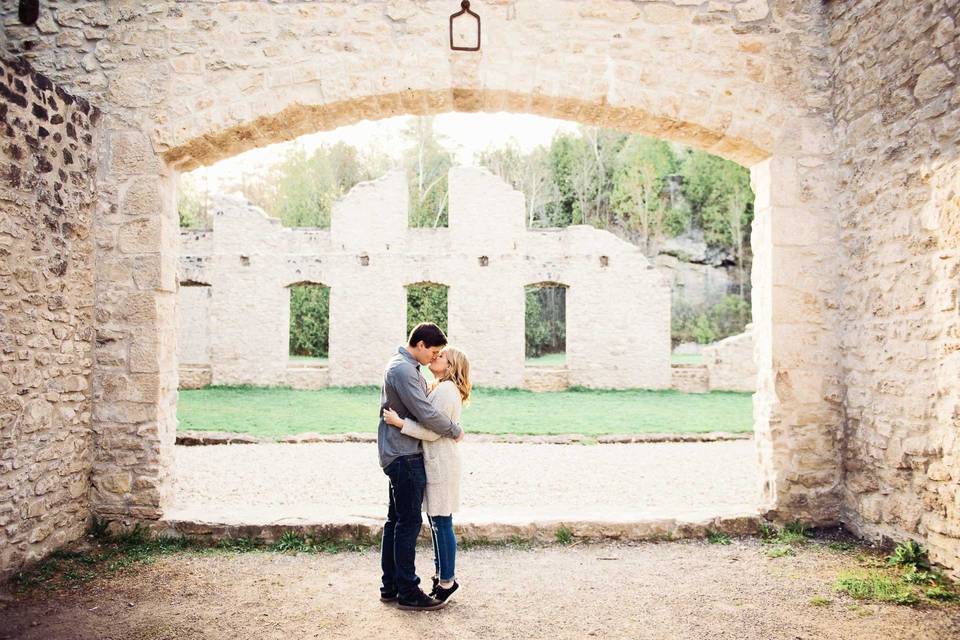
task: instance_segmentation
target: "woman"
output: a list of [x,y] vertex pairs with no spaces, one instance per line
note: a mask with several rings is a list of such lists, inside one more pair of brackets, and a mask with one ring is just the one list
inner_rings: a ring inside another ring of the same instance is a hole
[[[401,429],[402,434],[423,440],[424,462],[427,478],[425,497],[426,510],[432,531],[436,569],[431,596],[445,602],[460,586],[455,578],[456,539],[453,530],[452,515],[459,507],[460,460],[456,441],[450,438],[443,438],[409,418],[404,421],[393,409],[384,409],[384,419],[387,424]],[[469,400],[471,389],[469,361],[463,352],[453,347],[446,347],[429,367],[436,381],[430,390],[429,399],[436,409],[458,423],[462,408]]]

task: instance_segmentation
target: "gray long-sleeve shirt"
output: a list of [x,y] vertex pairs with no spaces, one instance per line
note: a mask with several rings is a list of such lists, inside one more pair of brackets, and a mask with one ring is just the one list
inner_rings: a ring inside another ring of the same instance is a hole
[[398,457],[422,452],[421,441],[403,434],[400,430],[385,423],[382,415],[385,408],[392,408],[403,418],[412,418],[425,427],[443,436],[454,438],[459,437],[461,430],[459,426],[437,410],[427,398],[427,384],[419,370],[419,364],[406,348],[400,346],[397,352],[387,364],[384,374],[384,380],[381,392],[380,415],[378,430],[378,446],[380,465],[385,468]]

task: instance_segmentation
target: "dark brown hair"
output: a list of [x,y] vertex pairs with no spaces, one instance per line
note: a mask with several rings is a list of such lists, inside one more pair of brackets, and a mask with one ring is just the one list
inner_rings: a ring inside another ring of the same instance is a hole
[[414,348],[420,341],[424,342],[425,347],[429,348],[434,347],[444,347],[447,343],[447,339],[443,331],[435,323],[426,322],[418,324],[414,327],[409,336],[408,345]]

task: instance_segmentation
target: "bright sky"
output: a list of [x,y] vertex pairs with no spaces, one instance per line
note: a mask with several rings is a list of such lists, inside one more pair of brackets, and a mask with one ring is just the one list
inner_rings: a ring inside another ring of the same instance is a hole
[[[547,146],[558,131],[575,131],[577,126],[574,122],[545,118],[528,114],[499,113],[447,113],[436,116],[434,126],[444,145],[454,154],[457,164],[468,165],[474,164],[474,155],[490,146],[500,147],[512,139],[524,151],[529,151],[540,145]],[[307,135],[292,141],[252,150],[195,172],[198,178],[206,176],[210,190],[215,190],[218,183],[225,179],[232,179],[241,174],[253,174],[264,172],[273,164],[282,160],[286,151],[294,145],[302,145],[308,152],[324,144],[331,145],[341,141],[361,149],[375,149],[396,156],[405,146],[402,134],[412,116],[400,116],[376,121],[364,121],[331,131]]]

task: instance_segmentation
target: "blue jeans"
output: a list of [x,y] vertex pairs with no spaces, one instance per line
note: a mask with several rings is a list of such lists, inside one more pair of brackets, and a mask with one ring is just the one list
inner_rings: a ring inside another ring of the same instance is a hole
[[384,526],[381,550],[382,583],[381,592],[386,595],[396,593],[403,599],[413,598],[419,590],[419,581],[415,566],[415,545],[422,526],[421,510],[426,482],[426,476],[422,454],[398,457],[383,470],[390,479],[390,490],[387,520]]
[[434,550],[434,557],[437,577],[444,582],[455,580],[455,568],[457,544],[453,528],[452,515],[447,516],[428,516],[431,528]]

